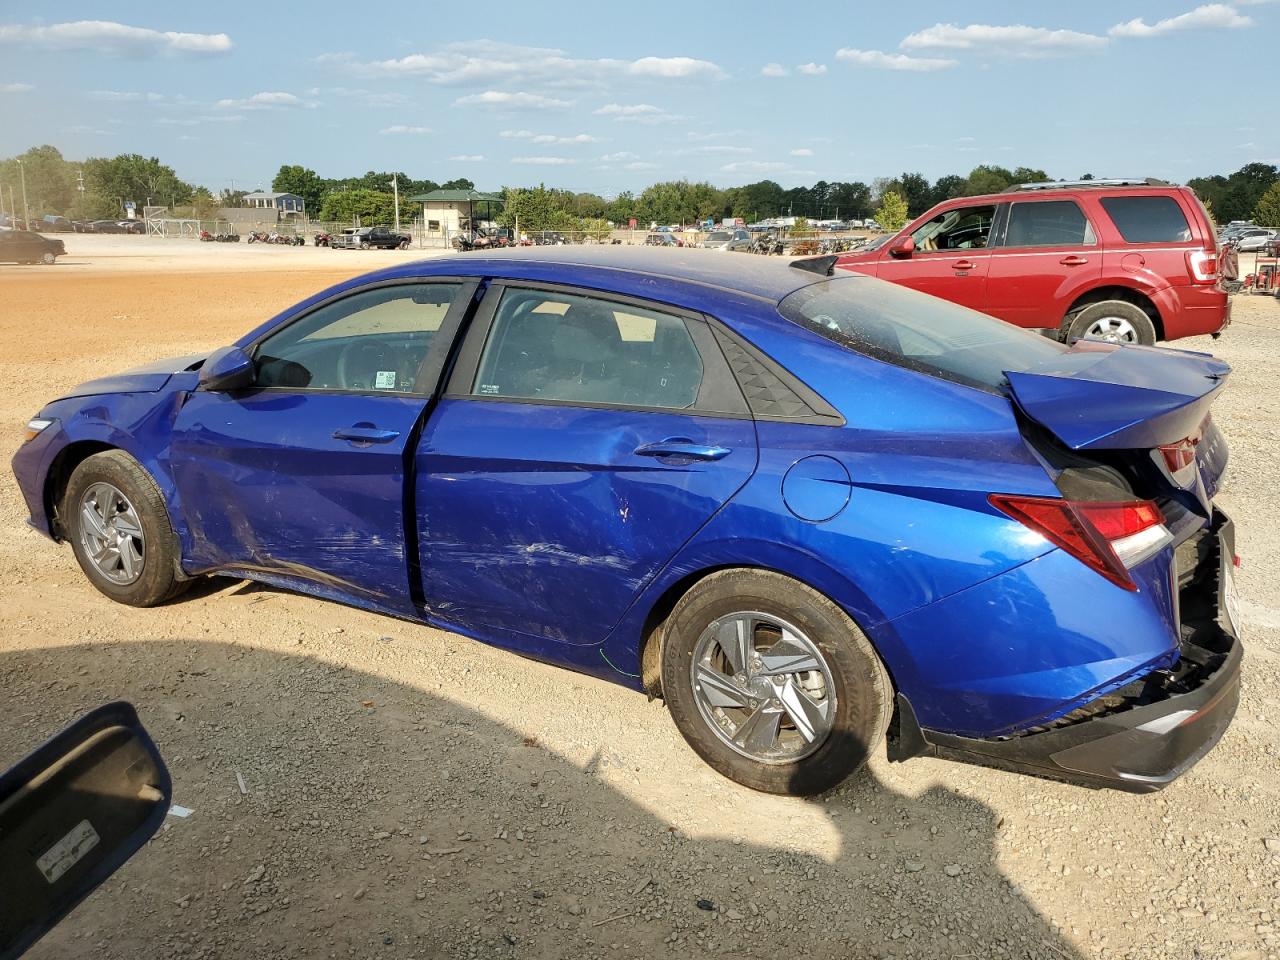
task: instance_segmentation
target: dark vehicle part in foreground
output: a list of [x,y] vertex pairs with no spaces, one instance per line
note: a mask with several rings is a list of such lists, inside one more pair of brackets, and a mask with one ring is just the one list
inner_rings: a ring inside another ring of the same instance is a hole
[[59,256],[65,255],[65,244],[61,239],[47,238],[35,232],[19,230],[0,231],[0,262],[22,263],[27,264],[42,263],[46,265],[53,265]]
[[1213,502],[1227,465],[1227,443],[1209,413],[1231,370],[1211,355],[1084,341],[1069,346],[901,286],[833,270],[835,255],[799,261],[605,245],[479,253],[402,264],[322,291],[212,354],[159,363],[84,385],[39,411],[12,463],[35,530],[70,543],[86,579],[106,596],[137,607],[164,603],[203,574],[243,577],[439,627],[663,697],[682,736],[717,771],[756,790],[807,795],[831,788],[889,742],[894,758],[933,753],[1127,790],[1150,791],[1177,777],[1220,739],[1235,710],[1242,656],[1232,604],[1233,528]]
[[16,960],[148,842],[161,826],[170,806],[172,787],[163,759],[130,704],[120,702],[103,706],[83,717],[0,776],[0,950],[0,960]]

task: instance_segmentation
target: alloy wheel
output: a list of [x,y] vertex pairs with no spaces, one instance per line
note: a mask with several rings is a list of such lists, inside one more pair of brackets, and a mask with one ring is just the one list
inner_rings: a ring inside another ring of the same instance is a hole
[[134,583],[142,574],[145,555],[145,538],[140,519],[132,503],[119,489],[110,483],[100,482],[91,485],[82,496],[79,508],[79,536],[85,554],[100,574],[113,583],[124,586]]
[[1113,343],[1130,344],[1140,343],[1140,339],[1136,329],[1131,322],[1124,318],[1112,316],[1100,318],[1090,325],[1084,334],[1084,339],[1100,340]]
[[817,646],[801,631],[777,617],[759,612],[738,612],[716,619],[703,633],[694,647],[691,678],[695,701],[705,722],[730,748],[752,760],[767,764],[791,764],[815,752],[827,740],[832,730],[837,706],[834,682],[828,664]]

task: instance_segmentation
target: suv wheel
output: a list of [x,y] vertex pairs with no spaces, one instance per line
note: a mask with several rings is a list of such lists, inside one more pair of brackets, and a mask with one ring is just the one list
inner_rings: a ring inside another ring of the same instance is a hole
[[812,589],[776,573],[738,568],[715,573],[696,584],[675,606],[664,631],[662,655],[662,692],[679,731],[694,750],[719,773],[749,788],[777,794],[812,795],[833,788],[862,766],[881,742],[891,714],[892,686],[883,665],[866,637],[839,607]]
[[1068,315],[1065,330],[1067,343],[1079,339],[1091,339],[1123,344],[1155,345],[1156,331],[1151,319],[1139,306],[1123,300],[1108,300],[1089,305]]

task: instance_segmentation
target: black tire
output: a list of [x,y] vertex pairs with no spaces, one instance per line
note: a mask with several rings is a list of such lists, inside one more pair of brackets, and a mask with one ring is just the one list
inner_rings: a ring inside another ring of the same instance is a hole
[[[191,582],[178,576],[180,549],[171,525],[163,497],[152,478],[133,457],[119,450],[110,450],[88,457],[75,469],[69,480],[61,508],[63,523],[81,569],[92,584],[107,597],[130,606],[148,607],[160,604],[184,591]],[[113,582],[102,573],[88,554],[82,535],[84,520],[81,510],[82,500],[91,487],[101,483],[110,484],[127,498],[137,515],[143,534],[142,569],[136,580],[126,585]]]
[[370,249],[370,244],[366,241],[364,241],[359,244],[360,249],[365,250]]
[[[663,696],[677,726],[689,745],[716,771],[749,788],[775,794],[806,796],[832,789],[861,767],[880,745],[891,716],[893,690],[889,676],[869,640],[838,606],[807,586],[774,572],[735,568],[713,574],[695,584],[675,606],[663,630],[661,663]],[[693,690],[692,661],[699,638],[716,620],[741,611],[751,611],[779,618],[802,631],[823,655],[832,678],[837,702],[831,732],[815,751],[794,762],[770,763],[751,759],[730,747],[702,716]]]
[[1135,304],[1122,300],[1108,300],[1088,305],[1069,314],[1064,325],[1066,342],[1085,338],[1088,332],[1095,324],[1104,323],[1110,319],[1126,322],[1133,331],[1135,339],[1123,339],[1118,342],[1129,342],[1144,345],[1154,345],[1157,339],[1155,326],[1146,312]]
[[42,255],[41,262],[45,265],[53,265],[56,261],[56,255],[51,252],[47,252]]

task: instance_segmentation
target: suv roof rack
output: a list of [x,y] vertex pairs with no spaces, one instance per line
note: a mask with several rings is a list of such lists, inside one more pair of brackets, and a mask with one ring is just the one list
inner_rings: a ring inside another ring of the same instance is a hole
[[1072,188],[1088,188],[1122,186],[1154,186],[1165,187],[1171,185],[1166,181],[1154,178],[1111,178],[1105,179],[1062,181],[1055,181],[1019,184],[1011,186],[1001,192],[1005,193]]

